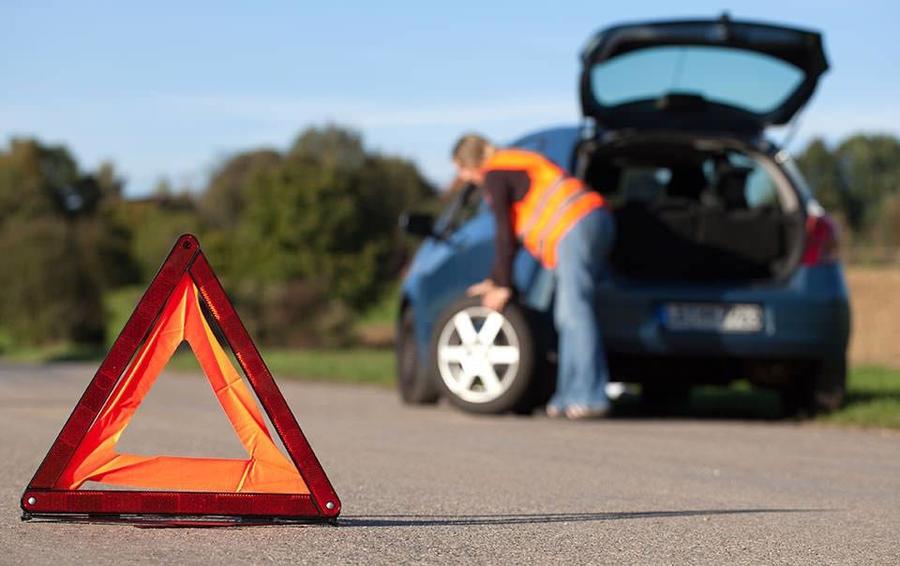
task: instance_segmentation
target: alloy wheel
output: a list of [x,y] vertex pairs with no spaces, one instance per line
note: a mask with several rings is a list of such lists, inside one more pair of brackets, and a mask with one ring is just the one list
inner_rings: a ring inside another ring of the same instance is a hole
[[437,360],[440,377],[450,392],[465,401],[472,403],[489,403],[504,394],[515,379],[519,367],[520,351],[518,336],[509,321],[499,312],[480,306],[472,306],[459,311],[447,321],[440,333],[437,348]]

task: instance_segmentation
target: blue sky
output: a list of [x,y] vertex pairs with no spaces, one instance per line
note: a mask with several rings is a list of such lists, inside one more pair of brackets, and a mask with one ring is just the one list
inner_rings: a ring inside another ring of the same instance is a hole
[[215,165],[232,152],[262,146],[285,148],[303,127],[333,121],[359,128],[370,147],[414,159],[430,179],[441,184],[450,179],[449,147],[460,132],[474,128],[502,141],[542,126],[576,122],[580,116],[576,90],[577,54],[587,37],[600,27],[622,21],[690,16],[715,17],[727,8],[735,19],[754,19],[800,25],[823,31],[832,68],[803,117],[792,150],[816,134],[834,140],[854,130],[900,132],[900,41],[897,34],[900,4],[883,1],[840,1],[796,2],[760,0],[727,3],[691,1],[565,2],[330,2],[169,2],[35,2],[0,0],[0,141],[16,135],[34,135],[47,142],[66,143],[86,168],[111,159],[127,179],[127,194],[143,195],[165,176],[178,186],[201,187]]

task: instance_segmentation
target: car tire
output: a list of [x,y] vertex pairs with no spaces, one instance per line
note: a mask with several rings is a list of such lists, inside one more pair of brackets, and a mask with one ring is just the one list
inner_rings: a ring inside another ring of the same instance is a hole
[[782,392],[783,404],[787,415],[810,416],[832,412],[839,409],[843,404],[846,390],[847,368],[846,357],[842,355],[837,357],[823,359],[811,366],[806,374],[799,377]]
[[437,383],[421,362],[414,333],[414,313],[412,307],[408,307],[403,310],[397,326],[396,351],[396,364],[397,386],[401,399],[408,404],[419,405],[436,404],[440,397],[440,392]]
[[431,352],[435,380],[450,403],[467,412],[483,414],[499,414],[512,411],[520,414],[531,413],[543,388],[537,370],[536,356],[539,348],[527,312],[519,305],[511,302],[499,313],[481,306],[479,297],[461,299],[445,309],[434,325]]

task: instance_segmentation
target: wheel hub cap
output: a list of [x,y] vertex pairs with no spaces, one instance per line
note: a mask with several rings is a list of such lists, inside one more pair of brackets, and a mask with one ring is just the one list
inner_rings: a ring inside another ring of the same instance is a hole
[[446,323],[439,336],[437,358],[440,376],[451,393],[468,402],[477,403],[490,402],[505,393],[517,375],[520,351],[517,336],[511,324],[501,313],[482,307],[469,307],[458,312]]

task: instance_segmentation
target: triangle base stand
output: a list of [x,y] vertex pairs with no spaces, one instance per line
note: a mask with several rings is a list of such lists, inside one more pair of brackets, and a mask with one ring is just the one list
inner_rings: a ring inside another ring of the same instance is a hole
[[[47,522],[112,522],[151,526],[234,526],[324,523],[336,524],[336,518],[322,517],[308,495],[168,492],[158,491],[149,492],[84,490],[43,490],[29,489],[23,497],[29,510],[22,513],[22,521]],[[216,509],[214,514],[197,510]]]

